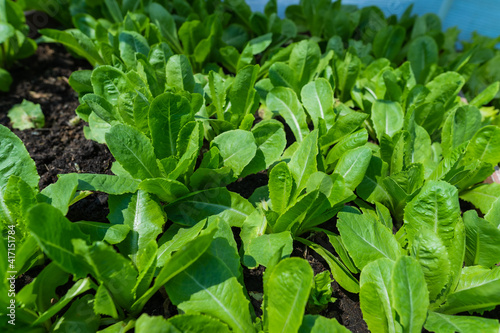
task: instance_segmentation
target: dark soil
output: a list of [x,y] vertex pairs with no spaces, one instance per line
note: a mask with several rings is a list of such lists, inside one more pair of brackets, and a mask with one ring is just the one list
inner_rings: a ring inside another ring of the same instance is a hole
[[[114,160],[106,146],[85,139],[83,132],[83,120],[73,126],[70,122],[75,116],[75,110],[78,105],[78,97],[67,82],[72,71],[90,68],[85,61],[73,58],[61,45],[41,44],[34,56],[21,62],[18,67],[11,70],[14,80],[10,93],[0,93],[0,124],[7,126],[22,140],[36,164],[40,179],[40,190],[57,181],[57,174],[74,173],[87,173],[110,174],[111,165]],[[321,314],[330,318],[334,318],[354,332],[369,332],[361,314],[358,296],[344,291],[334,282],[334,297],[338,299]],[[21,103],[25,99],[40,104],[45,116],[45,128],[20,131],[10,127],[7,111],[14,105]],[[72,221],[84,220],[106,222],[106,216],[109,212],[107,205],[107,194],[95,193],[72,206],[66,216]],[[243,275],[245,286],[250,295],[251,302],[257,316],[262,316],[260,296],[263,292],[262,279],[265,268],[260,267],[251,270],[244,268]],[[267,184],[268,176],[265,171],[239,180],[230,185],[229,189],[247,198],[259,187]],[[171,304],[163,289],[151,298],[144,308],[144,312],[153,315],[160,315],[167,317],[177,314],[177,308]],[[304,254],[304,245],[296,243],[293,255],[302,257],[308,260],[316,274],[329,268],[321,258],[310,251]],[[36,267],[18,278],[18,289],[32,281],[43,267]],[[287,129],[288,141],[293,141],[291,130]],[[234,233],[240,246],[239,235]]]
[[78,172],[85,173],[108,173],[113,159],[106,146],[85,139],[83,132],[83,121],[74,126],[69,123],[76,116],[74,111],[79,104],[77,95],[68,84],[68,79],[72,72],[76,70],[90,68],[86,61],[74,59],[61,46],[49,44],[41,44],[34,56],[21,62],[20,66],[11,70],[14,81],[10,92],[0,94],[0,124],[7,126],[12,130],[7,112],[13,105],[21,103],[23,99],[40,104],[45,117],[45,127],[40,129],[26,130],[13,130],[16,135],[21,138],[31,156],[35,161],[40,178],[40,190],[57,180],[57,174]]
[[[68,79],[73,71],[90,68],[86,61],[73,58],[62,46],[51,44],[41,44],[35,55],[25,60],[21,61],[19,65],[10,71],[14,79],[10,93],[0,93],[0,124],[7,126],[23,141],[28,151],[35,162],[40,176],[40,190],[57,181],[57,175],[67,173],[87,173],[110,174],[110,169],[113,158],[106,146],[86,139],[83,133],[84,121],[80,122],[73,126],[70,121],[75,118],[75,109],[79,104],[77,95],[68,84]],[[24,130],[23,131],[12,129],[7,113],[13,105],[21,103],[23,99],[40,104],[45,117],[45,127],[40,129]],[[102,194],[93,194],[71,207],[68,217],[71,221],[82,220],[104,221],[107,214],[107,197]]]

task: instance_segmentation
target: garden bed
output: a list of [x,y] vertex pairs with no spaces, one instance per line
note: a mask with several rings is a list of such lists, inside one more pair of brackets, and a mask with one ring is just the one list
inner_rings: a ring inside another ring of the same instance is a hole
[[[32,22],[25,23],[22,10],[47,8],[21,8],[25,2],[0,1],[0,91],[0,120],[0,218],[3,230],[0,252],[6,254],[8,265],[0,265],[0,292],[8,295],[0,298],[0,329],[18,327],[28,332],[63,331],[152,333],[166,329],[177,332],[211,333],[339,332],[498,331],[500,326],[500,185],[489,178],[500,163],[500,56],[495,40],[479,36],[456,51],[458,30],[443,31],[437,15],[413,16],[410,8],[400,17],[386,17],[376,6],[358,9],[335,2],[306,0],[287,8],[285,18],[278,16],[277,1],[270,0],[263,13],[252,12],[243,0],[209,1],[177,0],[134,7],[130,1],[111,0],[100,3],[64,3],[51,15],[68,29],[42,29],[35,43]],[[22,131],[8,121],[11,116],[24,126],[36,126]],[[39,104],[46,118],[42,121],[37,107],[24,100]],[[24,103],[7,117],[12,105]]]
[[[112,174],[110,170],[111,164],[114,160],[106,146],[86,139],[83,133],[84,122],[71,123],[75,116],[75,109],[79,104],[77,95],[68,84],[68,79],[72,72],[90,68],[86,61],[74,58],[61,46],[54,44],[40,44],[35,55],[20,62],[19,66],[11,71],[14,79],[10,93],[0,93],[0,124],[8,127],[22,140],[35,163],[40,177],[40,190],[55,182],[60,174],[77,173]],[[337,283],[332,282],[333,296],[338,300],[320,314],[328,318],[335,318],[353,332],[369,332],[363,319],[359,305],[359,297],[342,289]],[[14,105],[21,103],[25,99],[41,105],[46,120],[44,128],[28,130],[13,130],[6,112]],[[67,217],[72,221],[88,220],[106,223],[109,210],[107,204],[107,195],[103,193],[95,193],[70,207]],[[144,312],[150,315],[160,315],[168,318],[178,313],[168,300],[166,293],[158,292],[146,305]],[[257,174],[231,184],[229,189],[247,198],[260,186],[267,184],[267,176]],[[244,269],[243,274],[247,291],[263,294],[262,278],[265,267],[253,269]],[[292,255],[306,259],[312,266],[315,274],[328,270],[323,259],[311,251],[304,253],[305,246],[295,242],[295,249]],[[44,267],[39,266],[18,277],[17,292],[33,280]],[[262,302],[252,298],[252,304],[256,313],[262,315],[261,306]],[[61,296],[66,293],[71,284],[59,290]],[[318,239],[319,244],[326,245],[325,240]],[[239,236],[235,235],[236,241],[240,243]]]

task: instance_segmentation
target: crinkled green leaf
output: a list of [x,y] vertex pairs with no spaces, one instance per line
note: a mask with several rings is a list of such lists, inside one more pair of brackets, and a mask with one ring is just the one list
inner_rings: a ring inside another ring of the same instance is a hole
[[27,100],[23,100],[22,104],[17,104],[12,107],[8,112],[8,117],[10,118],[13,128],[21,130],[32,128],[42,128],[45,124],[45,120],[44,115],[41,108],[39,104],[35,104]]
[[31,158],[24,145],[20,139],[6,127],[0,124],[0,140],[2,144],[0,147],[0,188],[3,188],[11,175],[15,175],[19,177],[34,189],[38,188],[39,177],[36,168],[35,163]]
[[177,151],[176,146],[179,133],[184,125],[188,122],[194,120],[194,116],[188,100],[182,96],[169,93],[165,93],[156,97],[151,104],[149,111],[149,126],[151,133],[152,142],[155,152],[157,158],[160,159],[171,156],[177,156]]

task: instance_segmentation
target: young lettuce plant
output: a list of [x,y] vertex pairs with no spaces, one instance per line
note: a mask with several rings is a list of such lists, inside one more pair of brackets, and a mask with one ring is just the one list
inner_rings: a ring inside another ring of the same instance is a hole
[[290,255],[293,248],[291,240],[295,239],[307,245],[325,257],[332,270],[333,277],[346,289],[353,292],[358,291],[357,281],[341,262],[322,247],[298,236],[307,232],[316,230],[317,226],[331,219],[346,203],[355,199],[353,191],[361,181],[371,158],[371,150],[364,146],[344,153],[335,168],[333,174],[327,174],[319,170],[318,161],[321,157],[318,147],[317,130],[308,135],[293,154],[288,162],[280,162],[271,169],[269,185],[256,190],[250,199],[259,207],[251,213],[243,223],[240,236],[243,243],[242,253],[243,263],[249,267],[255,267],[259,265],[268,266],[270,260],[276,255]]
[[[425,323],[425,328],[454,325],[465,328],[475,324],[491,329],[500,327],[498,321],[474,317],[449,316],[465,311],[480,312],[493,308],[500,303],[495,290],[500,286],[499,271],[495,265],[500,259],[498,246],[494,246],[483,231],[495,229],[494,223],[484,221],[471,211],[461,217],[457,189],[445,181],[428,181],[417,195],[404,208],[404,224],[397,234],[393,236],[390,215],[366,209],[363,214],[352,208],[346,209],[338,214],[337,226],[344,249],[343,260],[347,268],[353,264],[361,271],[360,286],[360,301],[365,320],[371,330],[393,332],[401,330],[420,331]],[[328,232],[331,243],[338,252],[338,235]],[[471,266],[479,263],[485,266]],[[498,238],[497,232],[491,235]],[[488,255],[483,251],[489,248]],[[464,259],[467,266],[463,268]]]
[[[0,288],[7,294],[10,287],[7,283],[7,278],[13,274],[18,277],[44,262],[44,257],[46,250],[30,227],[32,209],[42,205],[53,214],[62,216],[68,212],[68,207],[91,193],[86,190],[83,181],[79,181],[74,177],[66,177],[40,191],[38,187],[39,177],[34,163],[20,139],[6,127],[0,125],[0,137],[3,144],[0,149],[0,158],[2,169],[0,176],[0,219],[2,223],[2,238],[0,249],[5,258],[9,258],[8,264],[1,267],[0,273],[3,278]],[[59,286],[68,282],[69,274],[62,269],[56,264],[50,263],[41,271],[33,281],[16,294],[16,327],[29,331],[31,326],[44,323],[45,327],[51,326],[46,322],[61,311],[67,305],[73,302],[70,308],[62,317],[68,320],[75,318],[74,307],[88,310],[91,300],[86,298],[74,301],[75,297],[91,288],[92,282],[88,279],[78,280],[60,299],[55,290]],[[96,329],[93,312],[91,306],[88,324]],[[103,180],[100,175],[93,175],[85,179],[89,182]],[[42,229],[46,222],[43,216],[36,221]],[[8,298],[4,297],[1,301],[6,310]],[[40,331],[41,327],[31,328],[33,332]],[[58,300],[57,304],[53,304],[54,299]],[[107,177],[113,176],[101,175]]]
[[[452,72],[442,73],[425,86],[408,84],[413,81],[410,76],[404,88],[386,85],[385,99],[396,95],[396,100],[371,99],[368,103],[364,97],[362,105],[370,108],[371,118],[367,128],[374,133],[379,143],[380,150],[375,154],[364,180],[357,189],[358,196],[371,203],[379,202],[389,208],[398,222],[402,222],[405,205],[416,195],[425,182],[433,180],[444,180],[457,187],[460,192],[465,192],[472,186],[485,180],[494,170],[493,166],[500,162],[500,157],[496,151],[495,144],[489,145],[483,142],[495,142],[498,135],[498,128],[491,125],[482,127],[480,110],[474,105],[465,105],[459,101],[457,95],[463,85],[464,80],[459,74]],[[489,95],[484,95],[483,103],[487,103],[496,93],[493,89]],[[382,69],[379,73],[385,78],[388,69]],[[379,81],[381,86],[386,81]],[[389,90],[393,91],[388,95]]]

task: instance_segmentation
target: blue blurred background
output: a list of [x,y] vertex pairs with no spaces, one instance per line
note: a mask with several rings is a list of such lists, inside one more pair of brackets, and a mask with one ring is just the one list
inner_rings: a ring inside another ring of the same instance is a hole
[[[361,7],[375,5],[381,8],[387,16],[394,14],[400,16],[411,3],[414,3],[413,13],[421,15],[430,12],[435,13],[441,18],[443,25],[443,29],[456,26],[461,30],[460,39],[465,40],[469,40],[473,31],[476,31],[483,35],[491,37],[496,37],[500,36],[500,0],[394,0],[343,0],[342,4],[352,4]],[[278,0],[278,10],[281,17],[284,17],[284,12],[286,7],[291,4],[297,4],[300,0]],[[254,10],[262,11],[268,0],[247,0],[247,2]]]

